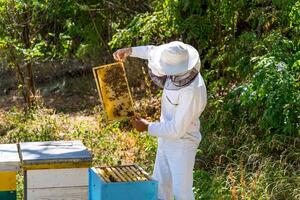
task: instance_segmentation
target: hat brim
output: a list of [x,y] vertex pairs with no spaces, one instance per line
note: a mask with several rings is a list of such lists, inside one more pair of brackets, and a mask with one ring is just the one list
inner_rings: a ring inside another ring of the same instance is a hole
[[156,46],[151,49],[149,53],[149,67],[154,71],[156,71],[160,73],[158,74],[171,75],[175,75],[187,72],[195,67],[200,59],[199,58],[199,54],[197,50],[193,47],[192,46],[187,44],[181,43],[181,45],[184,45],[188,51],[189,57],[189,59],[186,65],[171,66],[162,64],[160,61],[161,59],[162,51],[167,48],[170,44],[169,42],[168,44],[164,44],[159,46]]

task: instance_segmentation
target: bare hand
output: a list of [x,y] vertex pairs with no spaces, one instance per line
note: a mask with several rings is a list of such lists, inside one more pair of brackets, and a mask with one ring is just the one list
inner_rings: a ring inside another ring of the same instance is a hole
[[120,49],[113,53],[113,56],[115,60],[120,61],[124,61],[130,54],[131,56],[132,50],[131,48],[122,48],[124,49]]
[[138,131],[141,132],[148,131],[149,122],[146,120],[138,117],[134,119],[132,123],[134,128]]

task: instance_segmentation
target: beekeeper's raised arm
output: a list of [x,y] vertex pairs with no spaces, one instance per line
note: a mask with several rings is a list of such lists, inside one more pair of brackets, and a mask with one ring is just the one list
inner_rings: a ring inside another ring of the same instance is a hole
[[120,49],[116,51],[113,55],[114,59],[118,61],[124,61],[128,56],[135,57],[143,59],[148,59],[149,57],[149,49],[153,46],[149,45],[147,46],[141,46],[125,48]]

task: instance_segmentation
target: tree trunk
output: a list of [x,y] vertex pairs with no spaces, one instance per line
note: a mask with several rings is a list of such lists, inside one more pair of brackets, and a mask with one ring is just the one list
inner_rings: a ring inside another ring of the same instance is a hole
[[[26,100],[28,108],[31,109],[36,103],[35,97],[36,93],[34,81],[32,65],[32,60],[31,62],[30,57],[26,62],[25,66],[26,70],[26,78],[25,82],[27,90],[28,91],[26,95]],[[23,31],[22,36],[23,37],[22,39],[26,49],[30,49],[31,46],[30,41],[30,24],[31,18],[29,10],[30,9],[28,5],[26,5],[24,9],[23,17],[24,23]]]
[[21,67],[18,62],[14,53],[12,49],[14,48],[12,46],[8,47],[10,48],[10,56],[14,65],[16,69],[16,74],[17,78],[21,84],[23,88],[21,89],[23,98],[24,98],[25,103],[27,103],[28,91],[25,84],[26,84],[25,82],[24,73],[22,71]]

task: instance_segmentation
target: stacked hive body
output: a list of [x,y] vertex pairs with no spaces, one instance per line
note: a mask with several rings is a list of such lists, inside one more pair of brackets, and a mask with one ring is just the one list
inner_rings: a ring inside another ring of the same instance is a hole
[[89,200],[146,200],[157,200],[157,182],[151,179],[143,169],[136,165],[125,165],[127,166],[109,167],[101,167],[91,168],[89,172]]
[[92,161],[92,157],[91,155],[80,141],[57,141],[53,142],[38,142],[20,143],[20,149],[21,159],[24,170],[24,185],[25,199],[30,200],[38,200],[42,199],[53,200],[84,200],[88,199],[88,169],[91,165]]
[[19,169],[20,161],[18,153],[18,149],[16,144],[3,144],[1,145],[0,146],[0,199],[3,200],[16,200],[16,174]]

